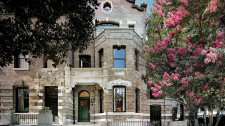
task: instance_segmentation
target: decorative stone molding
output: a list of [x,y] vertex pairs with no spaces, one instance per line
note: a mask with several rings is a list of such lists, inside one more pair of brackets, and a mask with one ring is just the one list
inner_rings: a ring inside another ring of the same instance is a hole
[[62,81],[63,83],[64,80],[64,75],[61,71],[61,74],[53,74],[53,73],[48,71],[46,75],[42,76],[41,81],[42,84],[45,85],[60,85]]
[[132,86],[132,83],[131,82],[119,79],[117,80],[115,80],[108,82],[107,87],[108,89],[112,89],[112,87],[117,85],[126,86]]

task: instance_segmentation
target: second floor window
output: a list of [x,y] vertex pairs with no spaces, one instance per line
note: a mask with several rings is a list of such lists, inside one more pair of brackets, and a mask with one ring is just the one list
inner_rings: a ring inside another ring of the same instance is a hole
[[139,51],[135,50],[135,70],[138,71],[138,52]]
[[114,55],[113,60],[114,64],[114,68],[125,68],[125,47],[119,47],[121,48],[117,47],[114,47],[113,51],[114,49]]
[[91,56],[89,55],[80,55],[79,58],[79,64],[80,68],[91,68]]
[[28,68],[29,64],[27,61],[28,55],[25,56],[21,54],[14,56],[14,68]]
[[102,67],[103,61],[103,49],[100,49],[99,52],[99,67]]

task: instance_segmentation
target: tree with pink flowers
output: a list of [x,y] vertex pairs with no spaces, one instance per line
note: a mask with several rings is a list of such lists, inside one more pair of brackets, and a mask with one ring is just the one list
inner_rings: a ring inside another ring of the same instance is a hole
[[[225,97],[225,35],[224,28],[225,0],[166,0],[155,0],[154,7],[152,10],[152,15],[147,19],[148,25],[148,40],[143,51],[144,54],[149,66],[147,77],[148,83],[154,97],[159,97],[168,96],[179,101],[185,105],[188,112],[189,110],[189,120],[188,122],[189,126],[193,126],[195,122],[197,110],[202,107],[207,108],[210,110],[217,109],[219,115],[221,106],[224,106],[224,101],[222,101]],[[221,115],[217,118],[217,125],[218,125]]]

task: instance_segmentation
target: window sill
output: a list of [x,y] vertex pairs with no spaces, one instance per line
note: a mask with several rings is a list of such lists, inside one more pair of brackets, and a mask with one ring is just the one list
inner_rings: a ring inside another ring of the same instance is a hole
[[127,70],[127,68],[112,68],[112,70]]
[[42,70],[49,71],[58,70],[58,68],[42,68]]
[[13,70],[22,71],[28,71],[30,69],[28,68],[13,68]]

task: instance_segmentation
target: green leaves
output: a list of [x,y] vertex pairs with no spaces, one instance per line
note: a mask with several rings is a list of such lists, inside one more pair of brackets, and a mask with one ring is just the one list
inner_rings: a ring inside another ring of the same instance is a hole
[[[0,66],[7,66],[12,60],[13,55],[19,54],[21,52],[25,51],[28,53],[32,54],[33,57],[41,57],[44,53],[47,58],[55,62],[56,65],[65,62],[65,58],[69,50],[82,49],[88,46],[90,42],[94,39],[94,33],[95,27],[92,21],[94,16],[95,9],[98,4],[97,0],[81,0],[77,1],[71,0],[63,1],[47,0],[49,1],[41,0],[26,0],[22,1],[12,0],[3,0],[0,4],[0,13],[2,9],[7,7],[6,16],[0,16],[0,38],[2,42],[0,44],[0,50],[3,55],[0,55]],[[9,12],[13,18],[8,18],[7,16]]]

